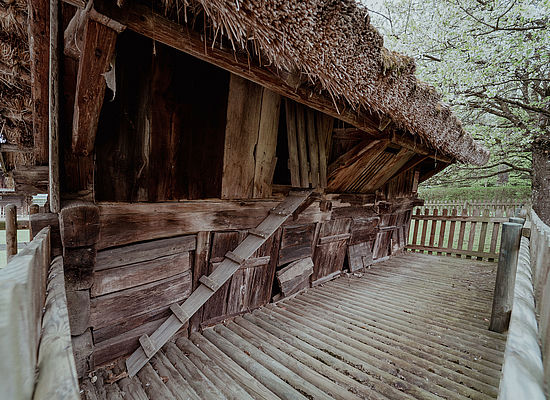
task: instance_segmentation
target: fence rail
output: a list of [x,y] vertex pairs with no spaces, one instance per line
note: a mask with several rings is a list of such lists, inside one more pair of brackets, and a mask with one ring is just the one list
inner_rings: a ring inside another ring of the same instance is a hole
[[500,226],[503,222],[507,222],[509,218],[502,216],[491,216],[491,211],[475,209],[470,213],[464,208],[459,215],[456,207],[450,211],[445,208],[440,213],[437,208],[431,209],[425,207],[423,215],[418,208],[412,218],[409,230],[409,244],[405,247],[412,252],[426,252],[432,254],[471,258],[480,260],[497,261],[500,238]]
[[451,210],[456,209],[458,214],[462,214],[466,210],[467,215],[471,215],[476,210],[487,210],[489,216],[498,217],[513,217],[517,208],[525,208],[528,212],[530,208],[530,199],[489,200],[479,200],[457,199],[458,200],[446,201],[433,201],[427,200],[422,207],[417,208],[416,210],[426,208],[432,211],[436,208],[440,213],[444,209]]

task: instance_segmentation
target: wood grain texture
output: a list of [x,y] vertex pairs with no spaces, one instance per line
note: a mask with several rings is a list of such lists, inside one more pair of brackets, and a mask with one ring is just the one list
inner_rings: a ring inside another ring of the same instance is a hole
[[[97,246],[99,250],[116,246],[185,234],[192,234],[202,231],[212,231],[249,229],[258,225],[271,209],[278,205],[280,201],[268,200],[234,201],[217,200],[206,200],[202,201],[192,201],[150,204],[110,203],[99,203],[100,217],[100,236]],[[327,218],[330,213],[320,211],[318,202],[315,202],[298,216],[297,220],[288,222],[294,225],[316,222]]]
[[179,236],[172,238],[155,240],[118,247],[100,251],[97,256],[97,262],[95,267],[95,271],[100,271],[117,267],[154,260],[163,257],[184,253],[195,250],[196,246],[196,235],[188,235],[184,236]]
[[104,98],[106,86],[106,79],[103,74],[107,73],[113,66],[111,65],[115,48],[117,35],[116,31],[92,19],[88,19],[84,32],[83,47],[79,62],[75,99],[75,107],[73,116],[72,148],[75,153],[87,155],[93,151],[99,116]]
[[37,367],[39,372],[33,399],[80,399],[78,379],[75,362],[72,351],[71,335],[65,290],[62,258],[58,257],[53,262],[49,273],[48,292],[44,307],[45,311],[42,323],[42,332],[38,354],[38,362]]
[[93,245],[97,242],[100,228],[99,219],[99,210],[97,206],[89,202],[73,201],[65,204],[60,213],[59,220],[61,239],[64,247],[80,247]]
[[186,252],[158,258],[153,260],[139,262],[134,264],[94,272],[93,284],[91,292],[91,297],[96,297],[110,293],[161,280],[179,274],[186,272],[190,269],[190,254]]
[[49,130],[48,115],[48,87],[49,65],[49,0],[33,0],[28,2],[29,28],[29,43],[31,84],[33,111],[33,132],[35,155],[36,161],[38,165],[42,165],[47,164],[49,160],[48,151],[48,134]]
[[0,384],[4,391],[2,395],[8,398],[31,398],[35,383],[35,373],[40,336],[42,325],[42,312],[45,300],[47,271],[50,264],[49,241],[49,228],[44,228],[19,254],[13,257],[4,268],[0,269],[0,336],[0,351],[2,355],[0,362]]
[[259,126],[257,143],[254,154],[255,158],[254,183],[253,194],[254,198],[270,197],[276,160],[275,156],[276,152],[281,101],[281,96],[267,89],[263,89]]
[[159,281],[135,287],[95,298],[91,300],[91,326],[95,329],[101,328],[111,324],[120,323],[122,320],[131,318],[164,307],[168,308],[172,303],[181,301],[188,297],[191,292],[191,274],[189,271]]
[[254,179],[255,165],[254,152],[258,139],[258,132],[262,107],[262,88],[254,83],[232,74],[230,80],[226,122],[222,186],[221,198],[229,199],[252,198],[254,190]]
[[310,256],[307,258],[290,263],[290,264],[276,273],[278,283],[284,296],[287,296],[292,293],[294,289],[305,281],[309,282],[309,278],[313,272],[313,261]]

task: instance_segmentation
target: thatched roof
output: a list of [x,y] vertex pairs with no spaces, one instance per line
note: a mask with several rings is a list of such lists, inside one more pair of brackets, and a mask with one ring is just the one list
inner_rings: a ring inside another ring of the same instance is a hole
[[415,75],[415,64],[413,59],[390,51],[383,47],[383,38],[370,23],[368,12],[354,0],[200,0],[192,1],[162,0],[167,11],[178,14],[180,21],[187,8],[200,5],[216,29],[229,38],[234,45],[246,50],[258,49],[263,59],[284,71],[300,71],[308,77],[312,87],[321,87],[325,93],[333,99],[345,101],[356,110],[367,109],[390,117],[397,127],[408,131],[433,148],[460,161],[481,165],[487,162],[489,153],[464,130],[460,122],[433,87],[418,80]]
[[[0,8],[0,127],[1,136],[9,143],[24,146],[32,146],[33,142],[32,131],[32,111],[31,82],[29,67],[30,62],[27,27],[27,0],[14,0],[10,1],[0,0],[2,4]],[[7,168],[12,168],[16,165],[34,165],[34,157],[32,153],[11,153],[3,155]]]

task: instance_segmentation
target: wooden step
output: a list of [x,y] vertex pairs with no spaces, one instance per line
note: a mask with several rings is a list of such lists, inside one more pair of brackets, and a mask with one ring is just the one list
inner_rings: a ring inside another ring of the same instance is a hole
[[186,318],[191,316],[200,309],[224,283],[228,281],[246,260],[250,258],[283,223],[311,196],[312,190],[291,191],[288,197],[277,206],[255,229],[253,234],[249,234],[237,247],[234,251],[227,253],[224,259],[211,275],[199,278],[201,284],[174,313],[149,337],[141,337],[140,342],[141,346],[127,359],[126,363],[129,376],[134,376],[147,362],[186,322]]

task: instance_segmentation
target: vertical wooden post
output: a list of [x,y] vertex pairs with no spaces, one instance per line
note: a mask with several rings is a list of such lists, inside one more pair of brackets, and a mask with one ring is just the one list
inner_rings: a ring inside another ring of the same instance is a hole
[[6,223],[6,234],[7,256],[8,263],[10,259],[17,254],[17,210],[15,204],[9,204],[5,207]]
[[508,329],[513,299],[514,289],[521,236],[522,224],[508,222],[503,224],[501,244],[494,292],[491,318],[489,330],[501,333]]
[[58,46],[59,38],[58,23],[59,11],[58,0],[50,0],[50,47],[49,70],[49,200],[51,211],[57,214],[60,210],[59,175],[59,163],[58,150],[59,146],[58,125],[59,110],[58,97],[59,93],[58,76],[59,71],[58,64]]

